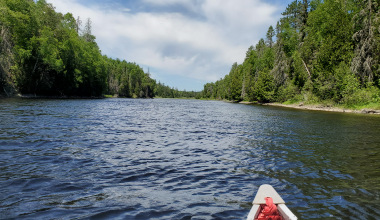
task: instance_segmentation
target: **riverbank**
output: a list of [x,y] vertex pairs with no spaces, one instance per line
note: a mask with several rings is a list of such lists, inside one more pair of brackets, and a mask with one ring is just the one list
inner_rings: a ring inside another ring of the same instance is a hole
[[[335,112],[349,113],[366,114],[376,114],[380,115],[380,110],[370,109],[364,108],[359,110],[343,108],[343,107],[332,106],[328,106],[320,104],[314,104],[312,105],[300,103],[291,104],[273,103],[261,103],[262,106],[263,105],[270,106],[274,106],[290,108],[306,110],[320,111]],[[244,101],[239,103],[243,104],[260,104],[260,103],[246,102],[245,103]]]
[[[16,98],[25,99],[98,99],[117,98],[128,98],[130,97],[122,97],[116,94],[117,95],[107,95],[107,94],[100,96],[68,96],[64,95],[60,96],[46,96],[42,95],[26,94],[21,94],[17,93],[19,94],[7,95],[0,94],[0,99],[12,99]],[[140,98],[134,95],[134,96],[129,98],[137,99],[153,99],[154,98],[146,98]],[[172,98],[175,99],[196,99],[194,98],[180,97],[178,98]],[[153,97],[155,98],[154,99],[159,98],[163,98],[164,99],[163,97]]]
[[16,98],[25,99],[99,99],[108,98],[105,96],[64,96],[66,95],[60,96],[46,96],[42,95],[26,94],[13,94],[8,96],[2,95],[0,95],[0,99],[12,99]]

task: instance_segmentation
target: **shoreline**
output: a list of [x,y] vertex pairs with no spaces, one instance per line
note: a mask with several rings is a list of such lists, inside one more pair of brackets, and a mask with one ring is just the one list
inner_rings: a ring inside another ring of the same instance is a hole
[[15,94],[8,96],[0,95],[0,99],[102,99],[107,98],[104,96],[64,96],[66,95],[60,96],[55,95],[53,96],[43,95],[25,94],[21,94],[17,93],[19,94]]
[[304,110],[320,111],[331,112],[349,113],[362,114],[371,114],[380,115],[380,110],[368,109],[365,108],[360,110],[346,109],[347,108],[333,107],[320,105],[314,104],[316,105],[304,105],[303,103],[293,104],[270,103],[263,103],[245,102],[243,101],[238,103],[245,104],[257,104],[265,106],[273,106],[289,108]]
[[[271,106],[289,108],[297,109],[302,110],[321,111],[330,112],[347,113],[362,114],[367,114],[380,115],[380,110],[369,109],[365,108],[360,110],[349,109],[333,106],[327,106],[320,104],[315,104],[311,105],[300,103],[291,104],[271,103],[263,103],[243,101],[239,102],[235,102],[224,100],[224,101],[232,103],[236,103],[250,105],[256,105]],[[88,97],[84,96],[42,96],[26,94],[16,94],[11,96],[1,96],[0,94],[0,99],[14,98],[27,99],[106,99],[111,97],[104,96],[96,97],[92,96]],[[116,98],[115,96],[111,98]],[[178,99],[183,99],[182,97]]]

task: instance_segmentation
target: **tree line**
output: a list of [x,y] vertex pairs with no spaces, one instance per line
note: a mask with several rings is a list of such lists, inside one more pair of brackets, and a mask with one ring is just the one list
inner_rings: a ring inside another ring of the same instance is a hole
[[266,34],[266,38],[259,41],[256,45],[248,48],[244,62],[240,64],[234,63],[228,75],[214,83],[205,84],[202,93],[203,98],[221,99],[236,101],[279,102],[307,102],[311,103],[328,102],[349,105],[364,105],[370,103],[380,103],[380,19],[379,0],[296,0],[287,6],[286,10],[282,13],[283,17],[278,21],[276,27],[270,26]]
[[145,73],[141,67],[135,63],[110,58],[102,54],[96,42],[96,38],[92,33],[92,23],[90,17],[83,22],[79,17],[75,19],[71,13],[63,14],[56,12],[52,4],[48,4],[45,0],[0,0],[0,95],[10,96],[16,93],[44,96],[60,96],[71,97],[75,96],[94,97],[99,97],[106,94],[122,97],[152,98],[156,96],[165,97],[178,97],[191,94],[191,92],[184,92],[164,85],[151,78],[149,73]]

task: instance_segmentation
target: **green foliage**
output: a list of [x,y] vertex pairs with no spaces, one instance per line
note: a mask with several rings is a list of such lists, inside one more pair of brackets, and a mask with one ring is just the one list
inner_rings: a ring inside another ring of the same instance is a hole
[[179,91],[178,89],[172,88],[163,84],[159,82],[156,86],[156,90],[155,93],[156,97],[167,98],[195,98],[200,99],[201,97],[201,92],[187,91]]
[[271,25],[268,29],[266,36],[267,40],[267,44],[269,47],[270,48],[274,47],[273,46],[273,37],[275,36],[275,32],[273,26]]
[[[3,0],[0,3],[0,11],[3,16],[0,17],[0,26],[2,33],[6,33],[0,42],[0,53],[5,50],[12,52],[5,55],[10,59],[3,59],[4,55],[0,55],[1,85],[4,91],[10,78],[14,80],[14,85],[19,92],[38,95],[55,96],[101,96],[106,93],[122,97],[153,98],[156,94],[156,82],[135,63],[111,59],[102,55],[96,42],[96,37],[91,34],[91,19],[87,19],[82,34],[78,34],[80,21],[76,21],[70,13],[63,15],[55,11],[53,6],[44,0],[35,1]],[[3,73],[9,68],[11,77],[6,77]],[[172,89],[172,93],[182,93],[180,91]],[[182,94],[188,96],[197,94],[192,93]],[[174,98],[179,95],[173,94]]]
[[246,58],[242,64],[234,64],[229,74],[215,83],[206,84],[203,93],[203,98],[227,99],[233,101],[284,102],[288,103],[301,102],[312,104],[321,103],[329,104],[334,103],[352,106],[356,104],[367,105],[374,103],[380,103],[379,95],[380,79],[380,19],[379,2],[370,0],[361,1],[351,0],[315,0],[293,1],[286,9],[276,27],[276,41],[273,40],[274,32],[273,26],[268,28],[265,42],[262,38],[255,47],[251,46],[246,53]]
[[301,55],[298,51],[295,51],[292,56],[291,70],[291,74],[290,77],[292,78],[293,82],[293,84],[297,86],[301,89],[303,88],[307,80],[309,79],[307,71],[305,68]]
[[135,63],[131,63],[124,61],[126,60],[120,61],[119,59],[115,60],[105,57],[104,58],[106,65],[107,78],[106,80],[108,83],[108,87],[106,93],[122,97],[130,98],[134,97],[141,98],[153,98],[155,95],[156,81],[150,78],[150,76],[148,73],[144,73],[143,69]]
[[294,99],[294,100],[298,99],[299,101],[304,103],[305,104],[316,104],[320,102],[322,100],[314,93],[313,92],[313,83],[311,80],[307,80],[302,90],[300,95],[296,95]]
[[238,66],[235,62],[231,68],[230,73],[229,75],[231,76],[230,87],[230,100],[237,101],[241,101],[242,99],[241,95],[242,91],[242,81],[241,72],[242,66],[240,65]]
[[342,62],[336,69],[335,72],[334,78],[336,83],[334,84],[336,85],[334,89],[336,91],[336,95],[334,98],[336,102],[345,102],[344,100],[351,96],[360,89],[360,86],[359,81],[356,76],[352,73],[348,65]]
[[279,38],[281,39],[283,43],[282,44],[283,50],[285,53],[287,57],[291,57],[292,53],[296,50],[298,42],[298,34],[296,29],[292,28],[288,22],[287,22],[283,24],[282,25],[282,30],[279,34]]
[[291,103],[301,101],[302,98],[301,98],[299,89],[292,83],[290,81],[286,81],[286,83],[282,85],[277,88],[277,99],[274,101],[283,102],[290,101]]
[[380,34],[380,28],[379,30],[380,22],[380,2],[371,0],[364,0],[362,1],[358,1],[357,4],[358,11],[353,17],[353,25],[355,33],[353,35],[353,39],[355,42],[355,51],[354,58],[351,64],[351,68],[355,75],[359,77],[362,85],[378,81],[380,77]]
[[345,96],[342,101],[343,104],[348,107],[363,106],[367,105],[371,103],[375,103],[379,104],[380,102],[380,89],[374,86],[371,86],[366,88],[354,91],[350,96]]
[[104,66],[104,61],[96,44],[90,44],[82,40],[75,31],[75,20],[71,14],[63,15],[54,11],[54,7],[42,0],[36,2],[30,1],[17,1],[7,0],[5,3],[7,13],[6,22],[12,33],[13,49],[15,58],[15,62],[12,68],[12,73],[14,77],[16,86],[21,93],[29,93],[38,95],[95,96],[100,96],[103,92],[106,85],[105,78],[106,74]]
[[275,99],[274,95],[275,91],[275,87],[274,80],[273,76],[266,71],[259,71],[258,74],[257,80],[254,88],[254,92],[257,98],[257,101],[264,103],[269,102],[273,102]]
[[58,39],[54,37],[54,32],[47,27],[44,27],[41,31],[40,36],[37,38],[33,38],[32,41],[36,41],[34,43],[38,45],[38,55],[42,58],[42,62],[48,66],[53,70],[59,72],[63,71],[64,69],[64,64],[61,58],[60,57],[60,47]]
[[319,5],[315,10],[309,13],[306,30],[307,34],[304,45],[301,49],[302,53],[305,57],[307,62],[311,63],[314,69],[315,69],[313,77],[316,78],[320,77],[322,81],[329,77],[333,73],[333,69],[342,62],[348,63],[351,61],[353,52],[352,39],[353,32],[351,20],[352,20],[352,13],[349,12],[350,8],[347,4],[342,1],[329,0],[319,4]]
[[80,22],[73,18],[72,14],[68,13],[64,15],[55,11],[53,6],[44,0],[34,1],[0,0],[0,27],[1,31],[0,48],[0,88],[7,93],[12,87],[22,93],[29,93],[39,95],[68,96],[98,96],[109,94],[124,97],[150,98],[155,96],[176,98],[181,97],[192,97],[212,99],[225,99],[233,101],[284,102],[302,101],[307,103],[322,102],[333,102],[349,106],[366,105],[379,102],[380,72],[380,19],[379,1],[370,0],[359,1],[353,0],[330,0],[294,1],[287,7],[275,29],[270,25],[266,34],[266,40],[262,39],[255,45],[248,48],[244,62],[240,64],[234,63],[226,76],[214,83],[206,84],[202,93],[181,91],[156,82],[138,64],[112,59],[102,55],[91,30],[91,19],[86,20],[83,31],[79,31]]

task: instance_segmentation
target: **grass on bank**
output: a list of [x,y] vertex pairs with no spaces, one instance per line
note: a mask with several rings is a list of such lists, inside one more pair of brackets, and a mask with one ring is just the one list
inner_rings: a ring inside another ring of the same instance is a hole
[[321,99],[312,93],[307,91],[305,91],[300,94],[296,95],[288,100],[281,104],[288,105],[305,105],[327,107],[332,107],[344,109],[359,110],[365,109],[380,110],[380,89],[375,87],[369,87],[362,89],[357,89],[348,93],[341,95],[343,96],[335,99],[337,100],[331,99]]

